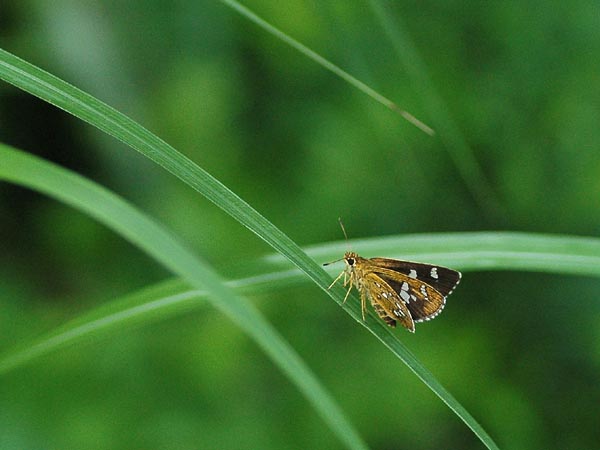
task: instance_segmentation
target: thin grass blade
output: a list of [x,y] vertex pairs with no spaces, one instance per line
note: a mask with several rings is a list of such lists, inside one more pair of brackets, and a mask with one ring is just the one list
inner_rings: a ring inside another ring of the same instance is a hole
[[389,109],[397,113],[410,123],[430,135],[436,134],[433,129],[418,119],[410,113],[402,109],[396,104],[350,74],[312,50],[260,17],[248,8],[234,0],[219,0],[223,3],[238,13],[254,23],[266,31],[317,63]]
[[429,72],[418,51],[397,15],[392,19],[382,0],[369,0],[369,4],[374,14],[382,26],[404,66],[413,84],[422,97],[424,106],[432,119],[440,139],[448,151],[458,171],[479,207],[487,214],[497,220],[501,219],[504,208],[486,176],[462,133],[454,121],[430,77]]

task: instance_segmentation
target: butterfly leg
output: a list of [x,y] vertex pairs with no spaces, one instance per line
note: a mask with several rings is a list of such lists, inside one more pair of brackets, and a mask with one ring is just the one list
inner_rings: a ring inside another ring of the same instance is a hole
[[[344,278],[343,285],[344,287],[347,286],[347,285],[349,281],[347,276],[347,272],[345,271],[342,273],[344,274]],[[350,277],[350,283],[352,283],[352,279]]]
[[363,321],[365,321],[365,317],[367,305],[366,291],[364,290],[365,289],[361,290],[361,308]]
[[352,290],[352,286],[351,285],[348,289],[343,301],[343,303],[344,305],[349,295],[351,290]]
[[[344,274],[345,276],[345,272],[341,272],[334,280],[329,286],[328,289],[331,289]],[[344,285],[345,287],[346,283],[344,280]]]

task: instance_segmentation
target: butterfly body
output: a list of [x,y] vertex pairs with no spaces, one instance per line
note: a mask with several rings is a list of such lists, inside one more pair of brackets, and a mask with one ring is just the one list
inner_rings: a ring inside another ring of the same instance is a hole
[[443,310],[447,297],[460,281],[461,276],[460,272],[440,266],[385,258],[364,258],[353,252],[347,252],[343,259],[346,265],[345,269],[334,281],[330,287],[334,285],[343,275],[345,286],[349,286],[344,302],[345,302],[352,288],[356,287],[360,294],[363,321],[365,317],[368,299],[376,312],[389,326],[395,327],[397,322],[410,331],[414,333],[416,323],[433,319]]

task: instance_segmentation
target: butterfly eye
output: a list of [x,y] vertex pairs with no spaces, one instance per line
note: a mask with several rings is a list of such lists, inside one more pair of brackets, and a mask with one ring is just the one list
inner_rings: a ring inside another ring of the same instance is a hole
[[355,261],[354,258],[349,258],[348,257],[347,262],[350,266],[354,265]]

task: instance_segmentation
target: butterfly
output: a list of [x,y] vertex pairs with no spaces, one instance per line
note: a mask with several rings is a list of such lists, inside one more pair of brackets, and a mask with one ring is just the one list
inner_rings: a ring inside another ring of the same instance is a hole
[[447,296],[450,295],[461,279],[461,273],[452,269],[435,265],[384,258],[364,258],[353,252],[346,252],[343,258],[346,267],[328,288],[332,287],[344,276],[344,287],[350,285],[343,301],[346,302],[352,287],[356,287],[361,297],[361,307],[363,320],[365,320],[367,297],[379,316],[390,326],[395,327],[397,322],[410,331],[415,332],[415,323],[431,320],[441,313],[445,305]]

